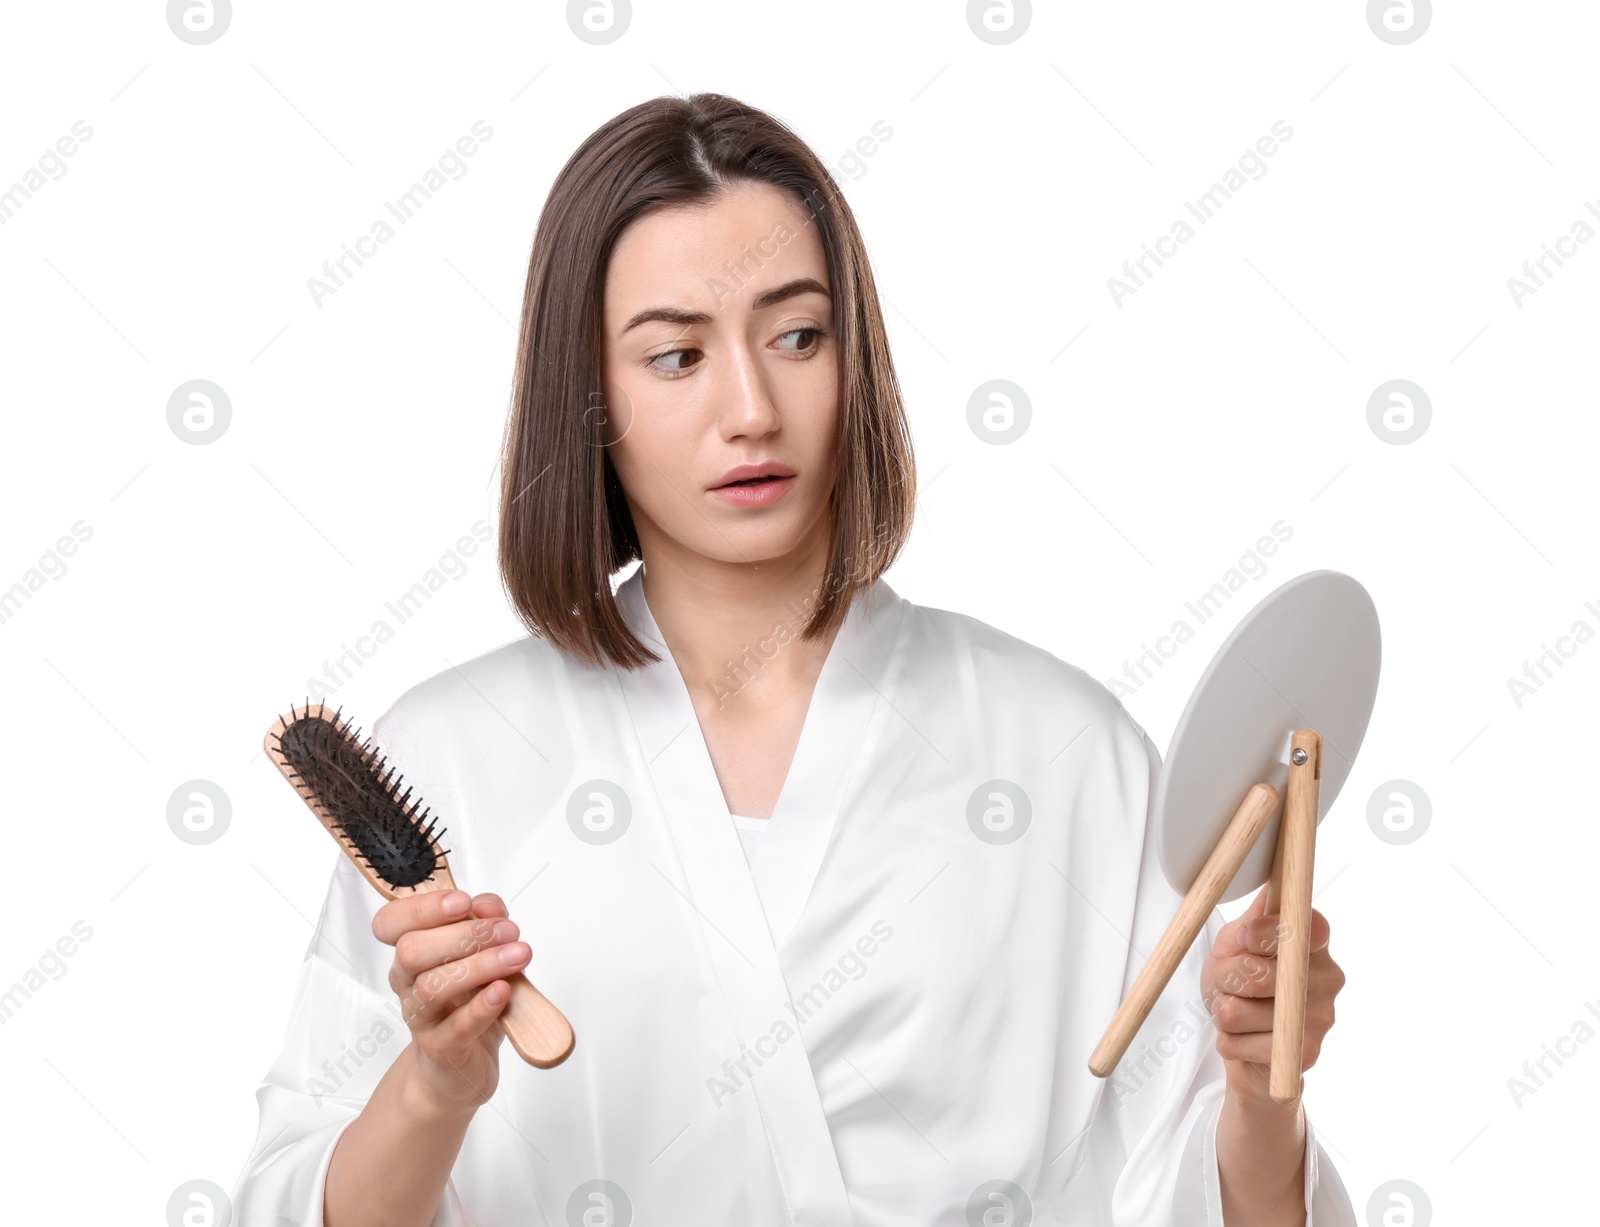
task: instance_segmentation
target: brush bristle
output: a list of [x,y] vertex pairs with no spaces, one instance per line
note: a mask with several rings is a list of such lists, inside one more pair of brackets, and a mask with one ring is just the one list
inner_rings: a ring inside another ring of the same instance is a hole
[[436,842],[444,828],[437,829],[409,786],[400,794],[402,780],[370,742],[365,742],[336,714],[331,718],[303,714],[287,722],[278,738],[279,748],[295,775],[293,782],[310,790],[338,829],[360,853],[360,859],[392,888],[413,887],[430,878],[442,865],[443,849],[436,853]]

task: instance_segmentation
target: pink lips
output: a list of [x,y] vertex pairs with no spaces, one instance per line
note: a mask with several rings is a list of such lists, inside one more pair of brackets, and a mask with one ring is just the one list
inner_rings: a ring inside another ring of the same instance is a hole
[[723,501],[735,506],[758,507],[770,505],[781,499],[794,482],[794,476],[773,476],[744,485],[730,484],[714,488],[711,493]]
[[739,465],[724,474],[710,492],[724,502],[737,506],[757,507],[770,505],[782,498],[795,479],[796,474],[791,467],[776,462]]

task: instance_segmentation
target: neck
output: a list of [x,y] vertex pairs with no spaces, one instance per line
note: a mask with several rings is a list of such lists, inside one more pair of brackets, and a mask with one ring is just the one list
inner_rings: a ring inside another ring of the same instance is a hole
[[791,554],[754,563],[742,561],[728,563],[674,548],[654,549],[644,542],[644,598],[698,707],[730,711],[811,686],[824,663],[837,629],[814,641],[801,640],[800,632],[823,594],[831,527],[825,518]]

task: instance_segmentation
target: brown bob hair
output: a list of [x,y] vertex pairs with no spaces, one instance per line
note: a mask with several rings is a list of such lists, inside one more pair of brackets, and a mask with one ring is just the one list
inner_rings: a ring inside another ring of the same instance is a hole
[[834,179],[809,147],[780,120],[722,94],[656,97],[616,115],[587,138],[558,173],[538,221],[527,274],[510,404],[503,443],[499,548],[501,577],[513,607],[532,634],[593,665],[638,668],[661,659],[633,634],[614,599],[610,577],[641,553],[635,526],[603,438],[603,293],[609,259],[625,227],[656,208],[707,203],[740,182],[765,182],[795,197],[817,227],[830,277],[839,362],[836,480],[829,502],[834,530],[827,570],[801,636],[813,640],[843,619],[856,592],[874,582],[897,556],[910,532],[914,512],[915,468],[908,426],[864,242]]

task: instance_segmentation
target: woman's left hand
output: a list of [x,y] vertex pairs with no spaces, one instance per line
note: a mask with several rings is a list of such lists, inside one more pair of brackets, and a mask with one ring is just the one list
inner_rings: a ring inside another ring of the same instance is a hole
[[[1228,1091],[1244,1102],[1270,1102],[1269,1081],[1277,972],[1278,916],[1264,916],[1267,890],[1264,886],[1245,913],[1222,927],[1202,969],[1202,995],[1218,1030],[1217,1049],[1225,1060]],[[1313,908],[1302,1068],[1309,1069],[1319,1056],[1323,1041],[1335,1021],[1334,998],[1346,982],[1344,973],[1328,952],[1330,929],[1327,919]]]

